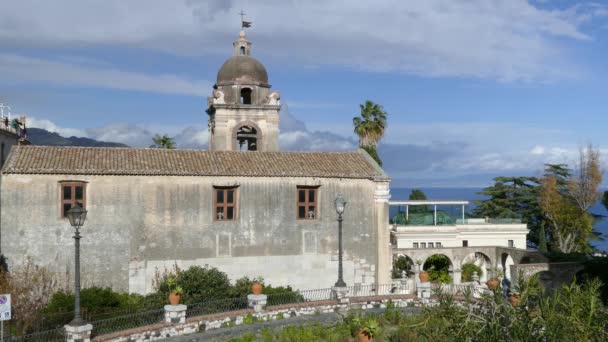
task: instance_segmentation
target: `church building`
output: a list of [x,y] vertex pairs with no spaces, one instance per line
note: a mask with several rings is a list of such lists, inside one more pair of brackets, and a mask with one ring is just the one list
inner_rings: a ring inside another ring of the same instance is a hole
[[0,193],[0,252],[8,257],[9,268],[21,264],[28,258],[38,265],[49,267],[61,281],[70,284],[73,278],[74,250],[73,230],[64,214],[76,203],[88,211],[87,219],[81,231],[81,274],[83,286],[109,286],[117,290],[149,294],[155,273],[177,265],[183,269],[196,265],[217,267],[233,280],[243,276],[262,277],[271,285],[290,285],[297,289],[333,287],[338,275],[338,226],[334,200],[339,193],[348,201],[343,217],[344,279],[348,285],[390,283],[391,256],[388,220],[389,177],[364,150],[349,152],[280,152],[278,140],[279,128],[280,92],[272,90],[265,66],[252,57],[252,47],[243,31],[233,44],[234,54],[220,68],[207,108],[210,135],[209,150],[19,146],[13,147],[2,170]]

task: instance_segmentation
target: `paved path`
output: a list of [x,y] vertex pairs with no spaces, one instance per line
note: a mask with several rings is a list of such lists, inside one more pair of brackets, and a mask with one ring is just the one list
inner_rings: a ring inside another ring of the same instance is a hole
[[[289,318],[281,320],[276,320],[268,322],[261,322],[248,325],[244,324],[233,327],[229,327],[211,330],[207,332],[197,333],[184,336],[178,336],[166,340],[172,342],[197,342],[201,341],[220,342],[228,341],[232,338],[238,337],[246,333],[251,333],[258,334],[264,329],[268,328],[274,330],[280,329],[286,326],[295,325],[303,325],[317,323],[329,326],[343,321],[344,315],[336,312],[316,315],[308,315]],[[403,308],[400,310],[410,314],[421,314],[423,310],[420,308]],[[363,312],[366,314],[378,314],[382,313],[387,309],[368,309]]]

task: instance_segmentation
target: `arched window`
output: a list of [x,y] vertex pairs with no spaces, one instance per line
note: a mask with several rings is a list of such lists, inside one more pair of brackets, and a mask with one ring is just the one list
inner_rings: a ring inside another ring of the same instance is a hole
[[241,55],[245,55],[246,53],[245,47],[243,46],[241,46],[240,49]]
[[242,151],[257,151],[257,146],[258,138],[257,131],[254,127],[248,126],[241,126],[237,131],[236,137],[238,145],[238,149]]
[[249,104],[253,103],[251,101],[252,90],[249,88],[242,88],[241,91],[241,104]]

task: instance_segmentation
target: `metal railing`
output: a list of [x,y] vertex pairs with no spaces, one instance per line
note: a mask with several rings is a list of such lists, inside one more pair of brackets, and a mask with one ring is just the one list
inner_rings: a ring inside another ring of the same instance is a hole
[[231,298],[218,300],[214,300],[197,303],[189,304],[188,303],[187,308],[186,317],[190,317],[206,315],[219,313],[233,311],[248,309],[248,299],[245,297],[240,297],[236,298]]
[[304,290],[291,293],[273,294],[268,295],[267,304],[269,306],[297,303],[310,302],[328,300],[332,299],[332,288],[323,288],[325,289]]
[[405,290],[413,291],[415,284],[405,284],[391,283],[393,284],[369,285],[364,285],[352,286],[348,288],[348,297],[360,297],[369,296],[386,295],[403,294]]
[[158,310],[153,310],[136,313],[90,322],[94,326],[91,335],[92,337],[100,335],[107,334],[123,330],[145,326],[163,322],[165,313],[164,309],[156,309]]

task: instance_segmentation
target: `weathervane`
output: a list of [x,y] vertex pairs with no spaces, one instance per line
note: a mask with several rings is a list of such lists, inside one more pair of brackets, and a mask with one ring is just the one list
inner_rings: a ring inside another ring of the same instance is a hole
[[251,21],[246,21],[244,20],[245,14],[242,9],[239,14],[241,17],[241,27],[242,29],[251,27],[252,23]]

